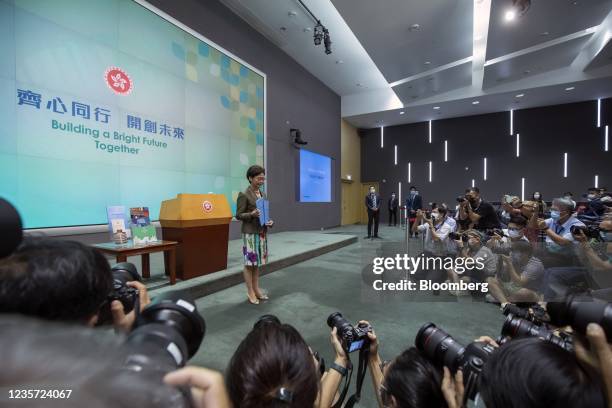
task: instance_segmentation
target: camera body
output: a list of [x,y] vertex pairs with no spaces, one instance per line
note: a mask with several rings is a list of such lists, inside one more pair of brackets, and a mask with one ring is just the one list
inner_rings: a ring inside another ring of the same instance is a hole
[[372,327],[368,324],[359,324],[355,327],[343,317],[340,312],[335,312],[330,315],[327,320],[327,323],[330,328],[336,327],[338,336],[345,351],[349,353],[359,350],[369,350],[369,342],[368,333],[372,331]]
[[479,376],[490,354],[494,352],[494,347],[485,343],[479,342],[473,342],[464,347],[451,336],[443,330],[439,328],[433,323],[427,323],[420,328],[415,339],[415,344],[418,349],[424,352],[427,358],[434,363],[437,368],[442,369],[445,365],[453,373],[460,369],[463,373],[464,380],[465,394],[467,398],[474,400],[478,391]]
[[463,243],[467,243],[468,239],[469,241],[469,237],[467,234],[463,233],[450,232],[448,235],[450,239],[454,240],[458,240],[461,239]]
[[598,226],[589,226],[573,225],[570,227],[570,231],[572,235],[577,235],[581,231],[583,232],[586,237],[592,239],[601,240],[601,236],[600,229]]
[[128,286],[126,282],[137,281],[141,282],[142,280],[134,264],[127,262],[122,262],[115,265],[111,269],[113,280],[113,287],[107,298],[100,311],[97,325],[102,325],[112,323],[112,316],[110,308],[111,304],[114,300],[120,301],[123,306],[125,314],[131,312],[134,308],[137,299],[139,295],[138,289]]
[[499,237],[504,237],[507,235],[502,231],[504,230],[497,228],[493,228],[495,229],[488,229],[485,231],[486,235],[490,237],[496,235],[501,236]]
[[462,202],[467,201],[467,196],[465,195],[459,195],[461,196],[457,196],[456,201],[459,203],[464,203]]

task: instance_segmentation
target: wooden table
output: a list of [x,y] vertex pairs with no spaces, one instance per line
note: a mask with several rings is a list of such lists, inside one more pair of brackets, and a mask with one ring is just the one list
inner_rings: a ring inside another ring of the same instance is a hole
[[142,275],[145,279],[150,277],[150,261],[149,254],[163,251],[165,260],[165,273],[169,276],[171,285],[176,283],[176,250],[179,242],[174,241],[158,241],[154,243],[140,244],[135,245],[130,241],[126,244],[116,244],[111,242],[92,245],[102,252],[116,257],[117,263],[122,262],[126,262],[128,256],[134,256],[141,255],[142,265]]

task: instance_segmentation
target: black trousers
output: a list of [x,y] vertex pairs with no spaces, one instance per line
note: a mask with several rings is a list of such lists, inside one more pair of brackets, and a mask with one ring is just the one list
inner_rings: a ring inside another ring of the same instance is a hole
[[397,224],[397,208],[393,209],[389,209],[389,225],[391,225],[393,219],[393,225],[396,226]]
[[372,236],[372,224],[374,224],[374,231],[373,236],[378,236],[379,218],[380,210],[376,211],[373,211],[368,209],[368,237]]

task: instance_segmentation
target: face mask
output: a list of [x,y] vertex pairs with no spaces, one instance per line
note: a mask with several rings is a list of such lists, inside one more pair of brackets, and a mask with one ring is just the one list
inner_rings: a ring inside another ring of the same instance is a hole
[[414,196],[418,193],[415,191],[410,191],[410,195],[413,196]]
[[438,213],[433,213],[432,211],[431,215],[433,220],[439,220],[440,216],[440,214]]
[[601,238],[603,242],[612,242],[612,231],[600,231]]
[[587,197],[588,200],[592,200],[596,198],[596,195],[594,194],[588,194]]
[[535,194],[534,197],[534,199],[539,200],[540,199],[540,195],[539,194]]
[[556,221],[557,220],[560,218],[560,212],[558,211],[553,210],[550,215],[552,219]]
[[395,198],[396,197],[395,194],[391,194],[393,195],[390,197]]
[[513,229],[508,229],[508,236],[511,238],[518,238],[522,235],[520,231],[521,230]]
[[375,192],[375,190],[370,190],[370,194],[374,194]]
[[573,201],[571,196],[564,196],[565,199]]

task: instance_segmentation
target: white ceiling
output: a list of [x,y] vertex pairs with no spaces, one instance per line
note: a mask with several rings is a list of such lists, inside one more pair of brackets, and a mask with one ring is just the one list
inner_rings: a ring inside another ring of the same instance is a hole
[[[527,13],[509,23],[502,19],[512,0],[302,0],[330,31],[333,54],[325,55],[323,45],[315,47],[312,39],[314,22],[296,0],[220,0],[342,97],[342,116],[353,125],[366,128],[595,99],[612,96],[612,0],[534,0]],[[416,23],[419,29],[410,29]]]

